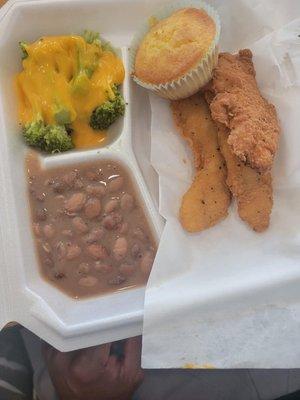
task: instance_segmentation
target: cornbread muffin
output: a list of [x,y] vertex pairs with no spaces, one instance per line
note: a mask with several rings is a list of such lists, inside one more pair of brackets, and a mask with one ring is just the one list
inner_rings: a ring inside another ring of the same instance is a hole
[[160,21],[153,26],[143,39],[138,49],[135,60],[134,71],[134,75],[141,81],[151,84],[164,84],[180,78],[198,65],[207,54],[212,44],[216,34],[216,25],[214,21],[203,9],[189,8],[183,8],[175,12],[170,16]]

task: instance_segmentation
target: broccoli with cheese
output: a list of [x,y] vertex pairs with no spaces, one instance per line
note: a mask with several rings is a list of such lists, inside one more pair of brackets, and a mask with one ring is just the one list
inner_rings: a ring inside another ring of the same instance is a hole
[[19,45],[22,52],[22,59],[26,59],[28,56],[27,48],[27,44],[24,42],[19,42]]
[[42,119],[39,119],[35,121],[27,124],[23,128],[23,135],[26,142],[29,145],[51,153],[62,152],[69,150],[73,148],[73,144],[70,136],[67,131],[66,127],[62,125],[45,125]]
[[124,115],[125,111],[125,103],[123,98],[120,92],[117,87],[113,87],[113,96],[108,100],[104,103],[93,110],[90,120],[90,124],[93,129],[105,130],[119,118],[119,117]]
[[106,130],[120,117],[124,115],[125,109],[125,103],[119,88],[124,79],[124,69],[122,61],[115,53],[108,43],[101,40],[99,34],[91,31],[85,31],[83,35],[57,36],[43,37],[33,43],[20,42],[23,69],[16,77],[19,102],[19,113],[24,138],[27,144],[48,152],[61,152],[85,145],[85,137],[87,145],[91,145],[93,140],[98,143],[98,131]]
[[85,30],[83,34],[83,37],[85,41],[89,44],[96,44],[101,47],[102,43],[101,44],[100,36],[98,32],[91,31],[89,30]]

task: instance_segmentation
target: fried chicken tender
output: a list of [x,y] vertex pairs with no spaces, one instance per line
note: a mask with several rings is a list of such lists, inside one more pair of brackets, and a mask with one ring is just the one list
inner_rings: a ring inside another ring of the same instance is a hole
[[264,99],[261,95],[258,88],[255,77],[255,71],[252,60],[252,54],[250,50],[246,49],[241,51],[236,55],[232,55],[228,53],[221,53],[219,56],[219,62],[214,72],[212,82],[209,88],[212,99],[210,106],[212,117],[215,121],[224,125],[229,129],[228,143],[236,156],[243,162],[249,165],[260,172],[266,172],[271,169],[278,144],[280,130],[275,107]]
[[180,221],[184,229],[189,232],[198,232],[211,227],[227,216],[231,198],[230,192],[226,185],[226,166],[219,147],[217,136],[217,129],[211,118],[209,109],[204,99],[199,93],[186,99],[171,102],[171,106],[173,113],[175,122],[184,138],[186,139],[193,152],[196,173],[192,185],[183,197],[179,214]]
[[225,159],[227,167],[227,184],[237,201],[238,211],[240,218],[250,225],[255,232],[263,232],[269,225],[271,212],[273,203],[272,196],[272,178],[270,173],[262,174],[242,163],[240,159],[233,153],[228,143],[229,129],[218,123],[218,138],[221,151]]

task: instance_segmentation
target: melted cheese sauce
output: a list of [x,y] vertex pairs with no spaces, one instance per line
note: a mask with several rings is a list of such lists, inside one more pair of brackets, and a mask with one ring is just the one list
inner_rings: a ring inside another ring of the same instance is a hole
[[75,148],[80,148],[82,149],[86,148],[99,147],[105,144],[106,136],[106,132],[98,130],[96,131],[92,128],[89,125],[85,120],[82,121],[78,119],[73,123],[73,128],[74,130],[72,136],[72,140]]
[[52,37],[45,37],[27,46],[28,57],[22,61],[23,71],[17,75],[16,80],[19,103],[19,118],[22,125],[33,121],[39,116],[43,118],[45,124],[57,124],[56,115],[61,109],[66,110],[71,122],[73,132],[72,138],[75,148],[81,148],[98,146],[105,141],[106,136],[105,132],[93,130],[89,125],[89,121],[92,111],[107,100],[114,97],[111,87],[122,83],[124,79],[124,69],[122,60],[109,50],[103,50],[98,44],[88,44],[81,36],[54,36]]

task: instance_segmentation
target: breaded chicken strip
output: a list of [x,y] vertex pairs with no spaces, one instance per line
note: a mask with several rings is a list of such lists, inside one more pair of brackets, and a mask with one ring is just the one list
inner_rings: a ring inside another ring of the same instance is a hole
[[256,171],[250,167],[243,164],[239,158],[233,153],[228,143],[229,129],[218,123],[218,137],[221,151],[225,159],[227,167],[227,184],[237,201],[239,216],[257,232],[263,232],[269,225],[271,212],[273,203],[272,196],[272,178],[270,173],[262,174]]
[[279,134],[280,130],[275,108],[272,104],[268,103],[260,94],[256,81],[251,50],[242,50],[236,55],[232,55],[228,53],[221,53],[219,56],[219,61],[214,73],[210,88],[212,99],[210,106],[212,117],[215,121],[224,125],[230,130],[228,138],[228,142],[235,155],[239,157],[241,161],[249,165],[260,172],[265,172],[271,169],[273,161],[278,145]]
[[189,232],[197,232],[208,228],[214,225],[227,216],[231,198],[230,192],[226,185],[226,168],[225,163],[220,151],[217,136],[217,129],[211,118],[209,109],[204,99],[199,93],[189,98],[171,102],[171,106],[175,121],[182,135],[188,142],[193,152],[196,172],[192,185],[183,197],[180,212],[180,220],[183,228]]

